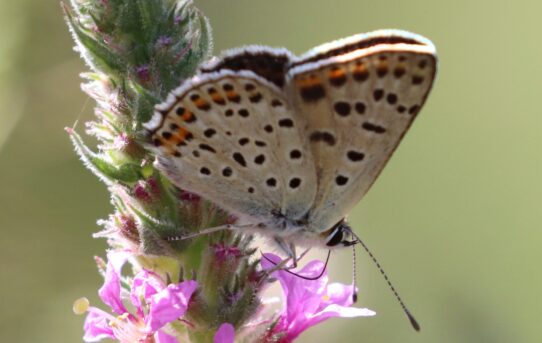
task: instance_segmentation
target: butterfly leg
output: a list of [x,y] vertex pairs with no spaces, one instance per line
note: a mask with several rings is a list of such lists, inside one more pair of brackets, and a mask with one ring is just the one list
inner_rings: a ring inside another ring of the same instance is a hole
[[287,267],[287,269],[293,269],[297,268],[297,264],[300,259],[309,251],[307,250],[305,251],[298,257],[296,253],[296,248],[294,244],[289,244],[281,238],[275,237],[274,239],[277,244],[281,249],[288,257],[288,259],[291,259],[293,263],[291,266]]
[[300,255],[297,260],[298,262],[302,260],[301,259],[310,251],[310,248],[307,248],[307,249],[303,251]]

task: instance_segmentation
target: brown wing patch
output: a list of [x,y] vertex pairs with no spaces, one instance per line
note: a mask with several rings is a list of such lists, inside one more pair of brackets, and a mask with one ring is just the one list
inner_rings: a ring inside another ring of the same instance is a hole
[[268,48],[258,47],[248,47],[244,49],[232,52],[223,57],[222,60],[217,63],[201,67],[200,71],[203,73],[211,73],[223,70],[228,70],[237,71],[246,70],[251,71],[276,85],[280,88],[284,87],[286,66],[290,63],[290,54],[285,51],[278,50],[272,50]]

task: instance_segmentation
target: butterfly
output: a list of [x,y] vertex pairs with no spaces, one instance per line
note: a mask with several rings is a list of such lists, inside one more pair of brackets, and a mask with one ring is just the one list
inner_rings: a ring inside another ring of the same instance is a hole
[[236,227],[272,238],[289,256],[295,258],[295,247],[339,247],[355,244],[348,238],[352,232],[345,219],[349,212],[371,187],[425,102],[435,78],[437,63],[435,47],[428,39],[412,33],[396,30],[381,30],[353,36],[321,45],[298,57],[287,50],[260,46],[250,46],[231,50],[201,66],[197,74],[184,82],[170,94],[167,100],[158,106],[151,120],[144,125],[152,150],[157,156],[155,164],[177,187],[200,195],[239,217]]

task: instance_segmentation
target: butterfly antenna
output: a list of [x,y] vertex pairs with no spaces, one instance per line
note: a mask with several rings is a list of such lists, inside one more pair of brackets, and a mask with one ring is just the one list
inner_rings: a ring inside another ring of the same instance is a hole
[[219,231],[228,230],[235,228],[236,226],[229,224],[225,224],[227,225],[223,225],[215,227],[205,229],[191,234],[180,236],[171,236],[166,238],[167,241],[180,241],[194,238],[214,233]]
[[[364,242],[352,231],[352,235],[356,238],[356,243],[360,244],[367,253],[377,267],[381,274],[384,278],[388,285],[390,289],[399,303],[404,312],[407,316],[412,326],[416,331],[420,331],[420,326],[412,314],[408,309],[402,299],[393,285],[385,272],[376,258],[372,253]],[[355,256],[354,259],[355,262]]]
[[353,291],[352,295],[352,299],[353,303],[356,303],[358,298],[356,285],[357,281],[356,270],[357,272],[356,261],[356,252],[355,245],[352,245],[352,269],[353,267],[352,274],[353,279],[352,281]]
[[[313,281],[321,278],[325,272],[330,258],[331,250],[328,250],[328,252],[324,266],[322,270],[318,276],[314,277],[310,277],[304,276],[286,269],[281,269],[284,271],[290,274],[305,280]],[[262,257],[264,258],[271,263],[276,266],[277,264],[262,253]]]

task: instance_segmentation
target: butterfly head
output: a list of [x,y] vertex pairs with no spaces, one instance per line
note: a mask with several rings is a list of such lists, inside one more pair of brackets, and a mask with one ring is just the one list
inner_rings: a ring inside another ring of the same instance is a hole
[[322,233],[321,235],[325,242],[326,247],[332,248],[335,247],[346,247],[351,246],[357,243],[357,239],[354,238],[351,227],[347,224],[344,218],[328,230]]

